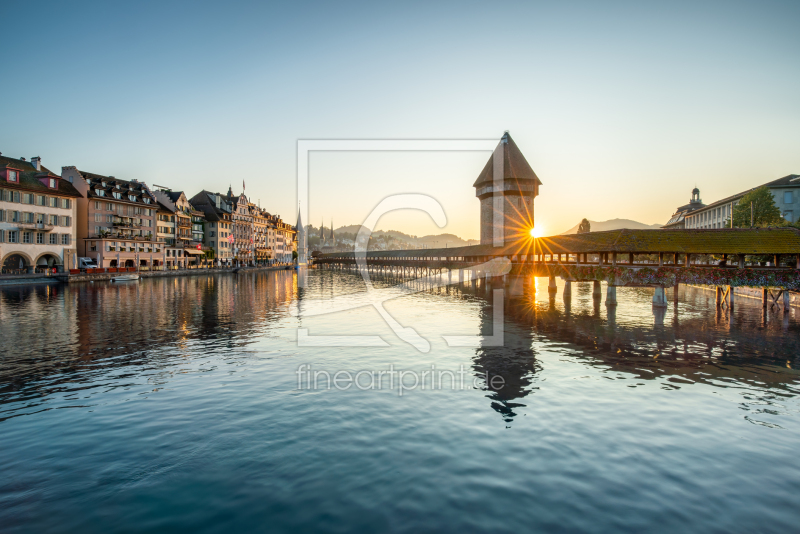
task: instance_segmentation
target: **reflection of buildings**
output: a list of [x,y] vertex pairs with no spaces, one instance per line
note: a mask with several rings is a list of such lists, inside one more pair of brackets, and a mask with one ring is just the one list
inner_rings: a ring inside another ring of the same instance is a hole
[[[225,273],[182,277],[151,278],[129,283],[82,283],[58,285],[13,286],[0,289],[0,320],[4,325],[4,346],[18,348],[5,354],[0,364],[0,406],[10,400],[19,401],[22,390],[31,390],[31,398],[25,402],[32,408],[52,394],[60,394],[80,388],[80,381],[95,382],[98,374],[109,372],[118,373],[129,367],[135,373],[164,369],[174,364],[175,359],[219,351],[244,350],[287,311],[295,293],[294,274],[289,271],[238,274]],[[35,318],[41,328],[19,328],[21,318]],[[190,345],[202,345],[202,351],[190,350]]]
[[[514,408],[526,405],[516,402],[531,393],[532,377],[539,368],[532,347],[532,329],[523,324],[517,325],[506,322],[503,346],[485,346],[477,349],[473,365],[476,375],[482,378],[493,409],[502,414],[506,422],[510,422],[515,415]],[[490,336],[494,334],[492,322],[494,314],[498,312],[490,302],[481,310],[480,336]],[[523,303],[507,300],[503,316],[514,307],[524,305]],[[503,380],[497,380],[498,376]]]
[[[476,350],[473,366],[476,376],[503,377],[503,388],[496,388],[484,383],[493,409],[502,414],[508,423],[515,415],[515,408],[526,405],[520,402],[535,389],[536,374],[543,370],[533,347],[534,335],[547,343],[557,343],[587,365],[597,366],[608,372],[620,372],[642,381],[659,380],[662,387],[676,389],[688,384],[705,383],[716,387],[728,383],[739,386],[745,383],[761,388],[776,388],[790,395],[796,395],[794,370],[799,364],[797,357],[800,352],[800,325],[778,309],[761,312],[760,301],[743,302],[731,317],[726,310],[716,313],[712,295],[689,287],[685,290],[679,305],[685,314],[649,315],[658,311],[651,308],[648,294],[641,297],[649,318],[627,316],[618,320],[614,311],[603,313],[591,295],[591,284],[575,284],[572,305],[561,305],[561,296],[556,300],[548,298],[546,284],[541,284],[535,299],[528,284],[524,296],[510,296],[509,286],[505,286],[506,298],[504,307],[505,329],[504,347],[485,346]],[[481,336],[491,336],[493,310],[490,296],[492,285],[481,279],[476,285],[459,286],[457,291],[472,298],[478,297],[485,301],[481,315]],[[629,292],[645,291],[638,288],[625,288]]]

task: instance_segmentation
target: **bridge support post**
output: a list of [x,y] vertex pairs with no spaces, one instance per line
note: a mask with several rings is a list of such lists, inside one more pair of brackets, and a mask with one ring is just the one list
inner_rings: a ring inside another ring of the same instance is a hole
[[766,308],[768,305],[769,295],[769,291],[766,287],[762,287],[762,308]]
[[665,290],[664,286],[656,286],[654,291],[653,302],[653,307],[667,307],[667,302]]
[[568,301],[571,300],[571,293],[572,295],[571,286],[571,280],[566,280],[565,283],[563,293],[563,297],[564,301]]
[[555,295],[556,292],[557,294],[557,286],[555,278],[555,276],[550,276],[549,279],[548,292],[551,296]]
[[789,291],[785,289],[784,289],[782,293],[783,301],[783,308],[784,312],[788,313],[790,309],[791,301],[791,296]]
[[674,304],[678,304],[679,286],[677,282],[673,287],[673,302]]
[[716,286],[715,289],[715,303],[717,308],[721,307],[722,301],[722,289],[720,286]]
[[458,272],[458,280],[459,284],[463,284],[464,280],[464,271],[463,269],[459,269]]
[[594,280],[593,283],[593,294],[592,292],[593,299],[598,299],[598,300],[602,298],[601,289],[601,284],[599,280]]
[[617,305],[617,293],[616,291],[617,287],[610,284],[607,287],[606,305],[612,307]]
[[733,310],[734,306],[734,287],[732,286],[727,286],[728,300],[729,309]]

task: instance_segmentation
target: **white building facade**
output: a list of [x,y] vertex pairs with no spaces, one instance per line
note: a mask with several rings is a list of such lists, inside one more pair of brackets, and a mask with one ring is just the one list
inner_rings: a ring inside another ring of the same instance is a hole
[[77,200],[82,196],[71,183],[43,167],[39,157],[31,158],[30,162],[23,158],[18,159],[0,156],[0,271],[4,274],[26,274],[41,272],[63,271],[74,267],[77,261],[76,250],[76,226],[75,219]]

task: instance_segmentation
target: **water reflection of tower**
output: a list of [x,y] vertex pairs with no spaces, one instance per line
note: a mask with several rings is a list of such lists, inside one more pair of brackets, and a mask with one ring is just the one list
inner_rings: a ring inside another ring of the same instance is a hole
[[[521,324],[516,324],[505,321],[502,346],[482,346],[477,349],[473,363],[473,368],[478,378],[483,381],[483,387],[488,393],[487,397],[492,400],[491,407],[503,416],[505,421],[510,423],[517,414],[513,409],[526,406],[516,401],[530,394],[532,390],[533,375],[540,369],[532,347],[532,329]],[[485,339],[493,334],[493,316],[500,311],[495,310],[490,298],[481,290],[480,295],[488,301],[480,313],[480,335]],[[521,317],[532,310],[529,303],[524,297],[512,298],[504,298],[504,317],[514,316]]]

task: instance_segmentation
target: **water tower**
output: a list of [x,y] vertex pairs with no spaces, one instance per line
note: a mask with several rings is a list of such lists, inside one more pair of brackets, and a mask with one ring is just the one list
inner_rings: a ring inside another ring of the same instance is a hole
[[506,132],[484,168],[473,185],[476,189],[476,195],[480,201],[480,243],[501,246],[507,242],[529,238],[534,224],[534,199],[537,195],[541,183],[510,135]]

